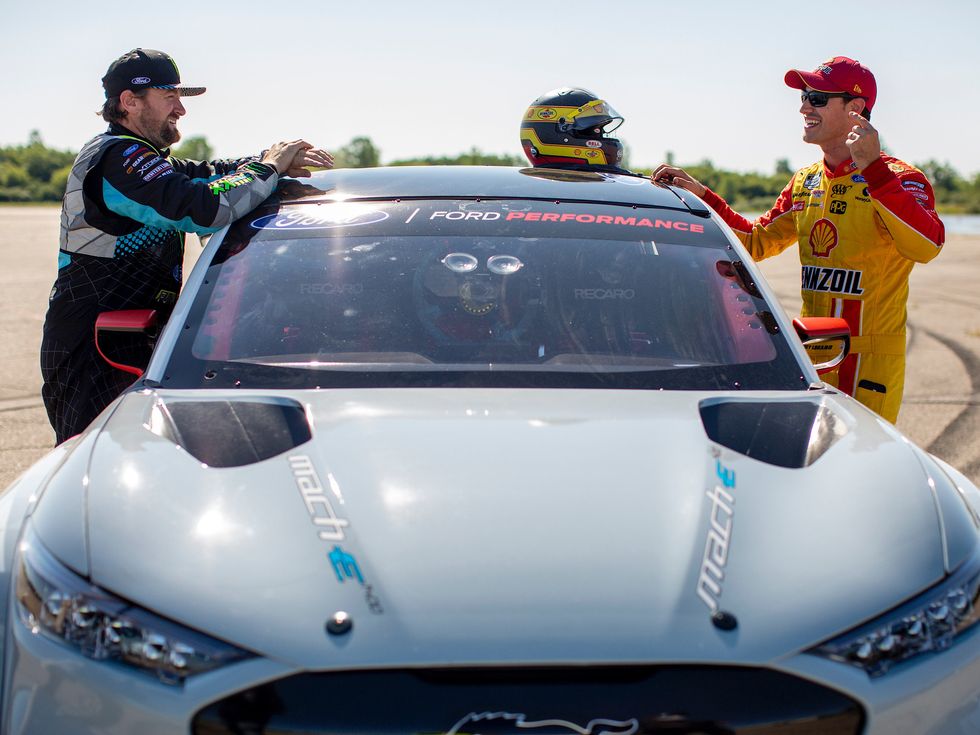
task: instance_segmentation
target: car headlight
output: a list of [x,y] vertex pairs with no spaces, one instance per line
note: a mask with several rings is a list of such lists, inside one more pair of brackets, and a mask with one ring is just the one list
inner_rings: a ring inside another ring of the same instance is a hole
[[955,643],[956,638],[980,622],[980,552],[975,554],[941,583],[922,594],[870,622],[819,645],[808,652],[863,668],[872,678],[884,675],[895,665],[918,656],[945,650]]
[[181,684],[185,678],[249,657],[250,653],[164,619],[129,603],[89,583],[63,565],[43,547],[35,533],[28,527],[20,543],[16,583],[16,600],[20,619],[31,632],[67,645],[86,657],[121,663],[153,676],[168,684]]

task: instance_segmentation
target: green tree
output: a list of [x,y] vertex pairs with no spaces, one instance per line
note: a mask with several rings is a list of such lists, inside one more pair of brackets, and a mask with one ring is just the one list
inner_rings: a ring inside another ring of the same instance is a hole
[[0,187],[26,187],[30,184],[31,176],[25,168],[10,161],[0,161]]
[[53,172],[67,164],[72,163],[75,154],[65,151],[59,151],[46,147],[41,138],[39,131],[34,130],[30,132],[28,144],[20,148],[16,155],[20,162],[26,169],[31,178],[41,182],[49,182]]
[[930,181],[938,196],[940,191],[951,193],[957,190],[963,182],[959,175],[951,165],[947,162],[941,163],[931,158],[930,160],[923,163],[915,164],[916,168],[920,169]]
[[49,186],[53,191],[58,193],[58,198],[63,197],[67,186],[67,181],[73,165],[69,164],[52,173]]
[[333,152],[336,168],[358,168],[375,167],[380,165],[380,151],[373,143],[369,137],[359,136],[354,138],[346,145]]
[[453,156],[409,158],[392,161],[387,165],[396,166],[419,165],[479,165],[502,166],[521,166],[527,164],[526,158],[504,154],[491,154],[485,153],[475,146],[467,152]]
[[192,136],[185,140],[179,145],[172,149],[172,154],[175,158],[197,161],[207,161],[213,159],[213,149],[204,136]]
[[27,145],[0,148],[0,201],[57,201],[64,195],[64,184],[62,180],[52,183],[52,178],[56,172],[71,164],[75,156],[73,152],[56,150],[46,147],[37,129],[30,132]]

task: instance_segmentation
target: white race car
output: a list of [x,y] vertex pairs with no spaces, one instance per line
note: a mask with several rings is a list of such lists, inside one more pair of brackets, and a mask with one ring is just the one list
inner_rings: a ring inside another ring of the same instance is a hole
[[821,381],[802,341],[827,369],[846,353],[848,331],[838,320],[790,320],[733,234],[691,194],[631,176],[536,169],[432,167],[336,171],[282,184],[277,196],[208,243],[146,365],[132,365],[133,344],[153,331],[153,312],[115,312],[101,316],[97,336],[104,357],[140,377],[86,431],[43,458],[1,496],[2,733],[290,733],[734,733],[758,735],[980,733],[980,519],[980,492],[962,475],[915,446],[890,424]]

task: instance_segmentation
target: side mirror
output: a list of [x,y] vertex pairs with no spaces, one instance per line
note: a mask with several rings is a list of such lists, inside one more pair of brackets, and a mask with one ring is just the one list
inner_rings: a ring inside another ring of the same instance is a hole
[[150,309],[103,312],[98,315],[95,327],[95,343],[100,356],[112,367],[138,376],[142,374],[148,364],[157,332],[157,311]]
[[815,368],[819,374],[830,372],[840,364],[850,352],[851,335],[849,326],[844,319],[833,317],[806,317],[793,319],[793,325],[807,352]]

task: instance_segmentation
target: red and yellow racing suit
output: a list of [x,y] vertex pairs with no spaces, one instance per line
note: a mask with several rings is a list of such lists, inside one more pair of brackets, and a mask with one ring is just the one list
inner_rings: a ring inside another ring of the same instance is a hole
[[709,189],[703,199],[726,221],[756,260],[771,257],[798,241],[802,275],[803,316],[837,316],[847,320],[852,332],[851,353],[837,370],[823,377],[892,422],[897,419],[904,386],[908,277],[915,262],[927,262],[939,253],[945,238],[944,226],[935,212],[933,188],[920,170],[884,154],[861,171],[850,159],[831,171],[822,161],[796,172],[770,211],[752,223],[732,210],[723,199]]

